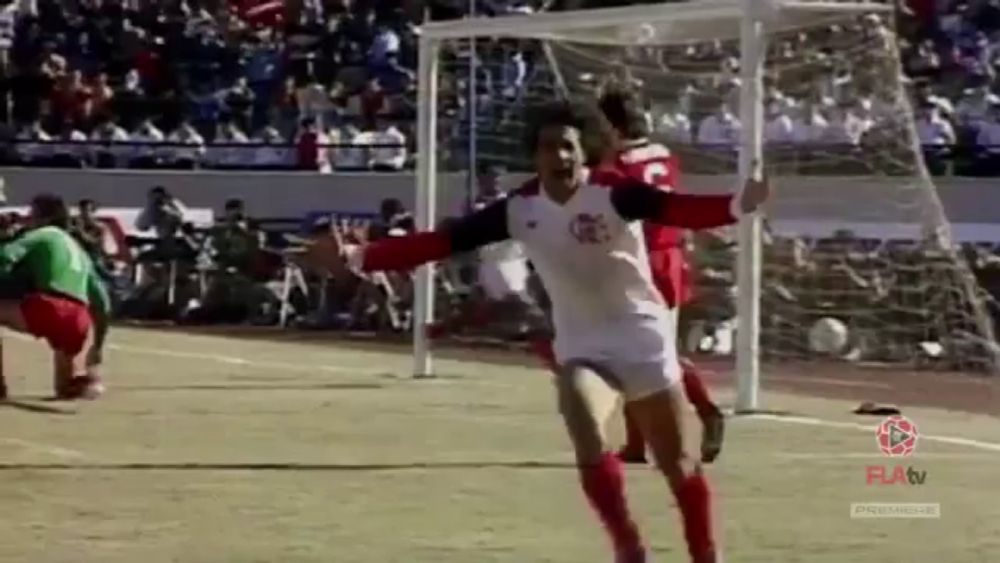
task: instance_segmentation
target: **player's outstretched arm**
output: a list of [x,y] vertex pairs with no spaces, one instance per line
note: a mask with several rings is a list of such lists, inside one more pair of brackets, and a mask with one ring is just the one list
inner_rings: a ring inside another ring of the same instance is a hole
[[765,177],[761,180],[749,180],[739,193],[732,195],[698,195],[667,192],[642,183],[625,181],[612,188],[612,203],[622,217],[629,220],[645,220],[669,226],[698,230],[733,224],[742,215],[755,212],[770,197],[770,184]]
[[338,254],[336,258],[323,260],[332,271],[342,266],[335,265],[338,260],[350,270],[361,272],[392,271],[407,271],[424,264],[441,260],[455,254],[471,251],[486,245],[508,239],[506,200],[498,202],[458,220],[445,229],[415,233],[407,236],[382,239],[371,243],[353,246],[336,242],[331,243],[334,248],[329,250]]

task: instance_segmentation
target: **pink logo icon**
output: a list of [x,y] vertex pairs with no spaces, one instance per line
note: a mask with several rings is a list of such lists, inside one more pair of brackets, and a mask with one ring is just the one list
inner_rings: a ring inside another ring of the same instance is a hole
[[889,417],[880,424],[876,431],[878,446],[883,454],[890,457],[903,457],[911,455],[915,450],[918,439],[918,430],[916,425],[909,419],[900,415],[894,415]]

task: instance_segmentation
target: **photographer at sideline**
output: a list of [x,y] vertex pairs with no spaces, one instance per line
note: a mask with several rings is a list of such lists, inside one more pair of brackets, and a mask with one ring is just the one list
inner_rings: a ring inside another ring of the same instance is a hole
[[153,229],[159,239],[169,239],[176,235],[184,221],[186,208],[179,200],[174,197],[162,186],[157,186],[150,190],[147,196],[147,203],[137,219],[135,225],[138,230],[145,231]]
[[276,307],[265,308],[265,304],[277,305],[277,297],[265,286],[266,278],[261,277],[257,267],[262,258],[263,234],[246,215],[244,203],[241,199],[231,199],[226,202],[222,219],[211,228],[208,246],[213,265],[210,271],[208,288],[204,296],[203,303],[186,314],[185,321],[192,323],[205,323],[226,322],[230,323],[261,322],[266,320],[262,312],[266,310],[276,310]]

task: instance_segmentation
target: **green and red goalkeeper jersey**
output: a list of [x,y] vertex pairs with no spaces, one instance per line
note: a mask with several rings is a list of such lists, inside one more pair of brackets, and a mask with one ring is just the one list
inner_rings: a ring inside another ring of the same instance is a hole
[[0,245],[0,277],[16,276],[25,278],[32,291],[58,294],[78,300],[103,313],[107,312],[110,307],[108,296],[89,256],[70,234],[60,228],[50,226],[32,230],[13,240]]

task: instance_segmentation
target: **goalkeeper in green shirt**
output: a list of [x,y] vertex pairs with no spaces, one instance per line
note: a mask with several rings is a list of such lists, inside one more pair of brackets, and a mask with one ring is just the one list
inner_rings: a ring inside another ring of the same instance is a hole
[[[52,195],[41,195],[32,200],[28,231],[13,239],[0,245],[0,282],[17,297],[0,296],[0,325],[47,340],[54,353],[55,388],[57,399],[97,398],[104,388],[96,371],[102,361],[101,355],[108,324],[109,302],[103,283],[97,276],[93,263],[81,246],[69,233],[69,213],[62,199]],[[2,349],[0,349],[0,399],[6,396],[2,367]]]

